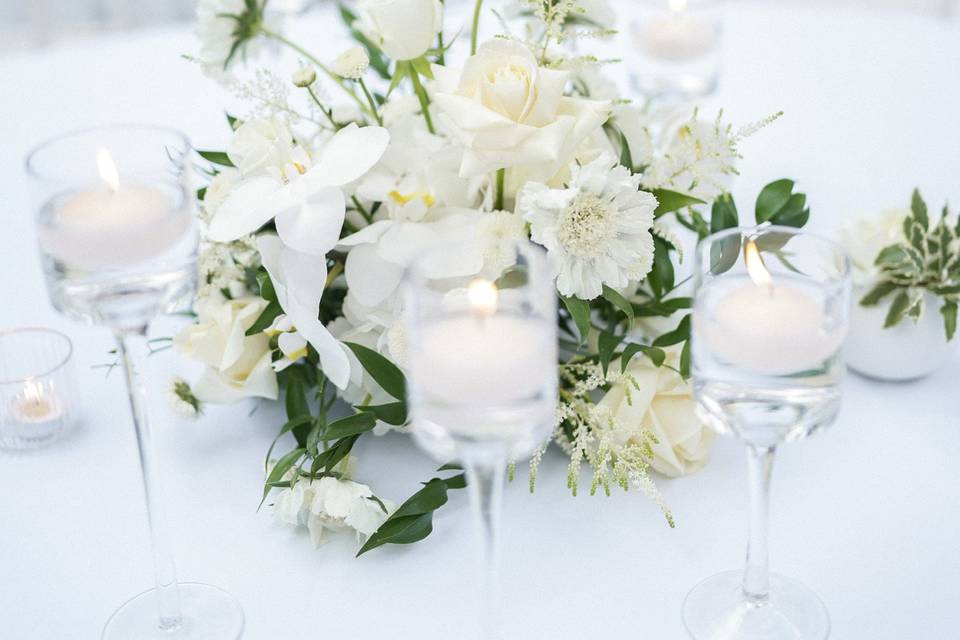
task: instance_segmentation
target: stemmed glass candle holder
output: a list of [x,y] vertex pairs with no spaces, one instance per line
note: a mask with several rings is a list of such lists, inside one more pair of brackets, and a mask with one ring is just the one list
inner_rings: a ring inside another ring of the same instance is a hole
[[54,441],[66,433],[75,419],[76,401],[72,355],[72,343],[68,337],[52,329],[36,328],[19,328],[0,332],[0,447],[7,449],[27,449],[39,447]]
[[187,138],[177,132],[151,126],[110,126],[69,133],[41,145],[28,156],[25,166],[38,200],[36,228],[48,292],[55,308],[74,319],[108,327],[114,334],[124,372],[142,468],[157,587],[130,600],[112,615],[101,636],[106,640],[123,640],[160,638],[182,640],[234,640],[242,634],[243,612],[232,596],[213,586],[176,581],[147,412],[145,389],[137,373],[139,358],[146,352],[145,337],[148,325],[156,315],[186,306],[195,290],[198,237],[193,209],[195,197],[190,183],[191,151]]
[[833,422],[841,402],[840,384],[843,372],[841,348],[847,329],[850,294],[849,262],[843,251],[830,241],[788,227],[765,227],[727,230],[701,240],[696,252],[692,375],[698,413],[715,431],[741,439],[747,446],[750,493],[749,540],[745,570],[722,573],[703,581],[689,593],[683,607],[684,623],[695,640],[773,639],[806,640],[827,638],[830,618],[817,595],[793,580],[768,572],[767,532],[769,483],[775,450],[780,443],[797,440]]
[[647,97],[662,97],[684,99],[700,97],[712,93],[717,87],[720,66],[721,20],[722,0],[635,0],[631,5],[632,24],[630,34],[636,56],[631,59],[630,66],[631,81],[635,89]]
[[409,353],[409,398],[415,439],[425,449],[441,461],[457,460],[464,466],[480,545],[481,577],[480,629],[484,640],[497,637],[496,586],[500,505],[507,460],[518,460],[528,456],[546,441],[553,429],[557,402],[557,344],[555,288],[543,249],[524,241],[516,246],[517,264],[495,283],[482,278],[431,279],[431,272],[443,252],[429,253],[414,265],[408,276],[406,307]]

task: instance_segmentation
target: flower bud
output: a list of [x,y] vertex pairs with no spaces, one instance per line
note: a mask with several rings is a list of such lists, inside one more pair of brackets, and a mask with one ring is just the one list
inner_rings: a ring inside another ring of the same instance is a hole
[[292,81],[295,86],[302,88],[308,87],[314,83],[316,79],[316,71],[311,67],[305,66],[296,70],[292,75]]

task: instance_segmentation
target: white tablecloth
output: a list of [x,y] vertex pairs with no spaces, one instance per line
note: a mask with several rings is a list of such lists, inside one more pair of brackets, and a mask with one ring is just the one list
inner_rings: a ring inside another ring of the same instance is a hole
[[[151,585],[142,490],[120,377],[89,366],[109,360],[106,331],[78,327],[56,316],[48,305],[33,247],[30,207],[20,159],[34,143],[68,128],[111,121],[158,121],[184,128],[202,149],[223,145],[227,133],[214,89],[178,54],[195,50],[187,28],[155,31],[0,59],[3,230],[0,234],[0,326],[51,325],[72,335],[86,409],[81,429],[68,440],[35,453],[0,455],[0,636],[14,640],[97,637],[104,620],[125,599]],[[810,196],[814,228],[830,232],[849,216],[903,203],[917,184],[933,205],[960,201],[960,27],[919,16],[757,6],[730,7],[721,89],[708,106],[725,106],[733,121],[745,122],[784,108],[783,120],[747,142],[735,191],[746,217],[759,187],[774,178],[791,175]],[[773,568],[808,583],[831,609],[835,639],[942,639],[955,636],[960,622],[960,561],[957,550],[960,516],[956,462],[960,447],[960,360],[955,353],[948,365],[925,381],[889,386],[850,376],[843,413],[832,431],[783,450],[775,472],[771,547]],[[460,637],[471,619],[472,550],[466,496],[458,492],[436,518],[434,535],[420,545],[386,548],[354,560],[354,541],[344,535],[315,552],[305,535],[276,525],[268,511],[257,513],[263,455],[282,418],[273,407],[212,408],[197,423],[173,416],[158,393],[154,396],[156,442],[167,473],[167,494],[181,579],[212,582],[234,593],[246,607],[247,639],[274,640],[329,637],[415,639]],[[535,496],[528,495],[524,476],[508,488],[504,518],[504,601],[509,638],[623,637],[668,640],[684,638],[679,607],[688,589],[711,573],[740,566],[745,542],[746,494],[741,449],[724,439],[704,472],[686,479],[659,482],[679,525],[670,531],[654,505],[637,493],[571,498],[566,490],[563,456],[547,456]],[[402,437],[397,434],[359,445],[360,476],[388,497],[403,500],[436,466]],[[191,368],[168,352],[150,359],[148,373],[156,390]],[[341,32],[337,22],[314,21],[314,46],[332,57]],[[154,334],[169,335],[174,325],[161,323]]]

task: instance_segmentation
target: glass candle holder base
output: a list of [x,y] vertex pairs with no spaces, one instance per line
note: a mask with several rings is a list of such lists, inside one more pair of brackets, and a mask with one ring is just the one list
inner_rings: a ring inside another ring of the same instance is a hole
[[824,640],[829,636],[830,624],[827,609],[817,595],[799,582],[774,573],[770,573],[770,586],[768,600],[755,604],[746,599],[743,590],[743,571],[728,571],[707,578],[690,591],[683,604],[683,618],[686,629],[694,640],[763,640],[775,638],[779,640]]
[[244,624],[244,616],[241,606],[232,595],[216,587],[200,583],[179,583],[178,588],[182,613],[181,619],[162,627],[158,616],[157,589],[151,589],[136,596],[120,607],[107,622],[100,640],[238,640],[241,636]]
[[718,84],[718,74],[712,74],[688,73],[676,72],[666,75],[639,73],[631,73],[631,83],[634,90],[649,98],[668,99],[683,101],[700,98],[711,95],[716,91]]

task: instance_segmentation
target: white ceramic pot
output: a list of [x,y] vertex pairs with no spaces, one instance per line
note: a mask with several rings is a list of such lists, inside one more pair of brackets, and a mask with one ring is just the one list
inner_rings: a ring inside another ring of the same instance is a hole
[[918,323],[908,317],[895,327],[888,329],[882,328],[891,301],[887,298],[876,307],[863,307],[858,302],[865,295],[867,287],[855,287],[849,333],[845,346],[845,356],[848,366],[853,370],[868,377],[891,381],[901,381],[919,378],[930,374],[944,363],[951,354],[956,342],[947,342],[940,308],[941,302],[929,293],[925,294],[925,307],[923,315]]

